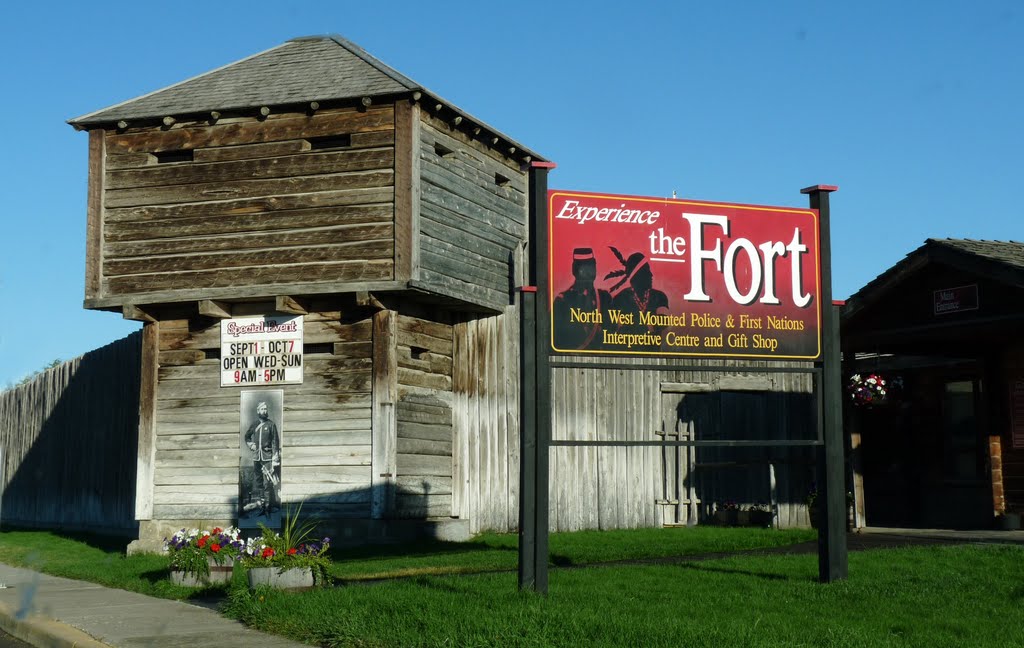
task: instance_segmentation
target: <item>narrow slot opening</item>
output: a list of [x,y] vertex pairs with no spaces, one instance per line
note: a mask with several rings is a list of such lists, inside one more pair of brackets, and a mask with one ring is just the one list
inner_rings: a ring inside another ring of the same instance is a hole
[[183,149],[181,150],[161,151],[153,154],[158,164],[186,162],[190,162],[194,160],[194,151],[190,149]]
[[411,357],[414,359],[423,359],[428,352],[426,348],[415,346],[411,346]]
[[507,186],[511,179],[498,173],[495,173],[495,184],[502,187]]
[[340,135],[332,135],[328,136],[307,138],[310,150],[318,150],[351,147],[351,134],[342,134]]
[[434,150],[436,155],[442,158],[452,156],[454,155],[454,151],[435,141],[434,146]]

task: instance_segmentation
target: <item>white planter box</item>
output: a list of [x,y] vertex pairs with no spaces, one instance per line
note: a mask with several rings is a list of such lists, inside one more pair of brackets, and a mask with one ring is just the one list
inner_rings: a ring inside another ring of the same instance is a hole
[[192,587],[196,587],[207,586],[213,584],[222,584],[231,582],[233,570],[233,560],[229,559],[222,564],[217,564],[212,558],[208,558],[208,562],[210,573],[206,576],[200,576],[180,570],[172,569],[170,572],[170,579],[173,584],[181,586]]
[[257,567],[248,569],[248,581],[250,589],[263,585],[278,589],[296,589],[313,587],[314,581],[312,569],[307,567],[299,568]]

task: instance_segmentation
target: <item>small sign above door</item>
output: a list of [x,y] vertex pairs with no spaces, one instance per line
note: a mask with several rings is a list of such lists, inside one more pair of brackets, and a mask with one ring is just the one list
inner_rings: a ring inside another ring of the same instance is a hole
[[978,284],[964,286],[945,289],[935,290],[933,294],[933,314],[937,316],[959,312],[975,310],[979,308]]

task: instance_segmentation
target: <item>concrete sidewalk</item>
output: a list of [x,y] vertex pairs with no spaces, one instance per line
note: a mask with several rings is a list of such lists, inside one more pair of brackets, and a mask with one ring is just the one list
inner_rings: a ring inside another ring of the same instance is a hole
[[112,646],[118,648],[167,648],[223,642],[248,648],[282,648],[306,646],[283,638],[255,631],[212,610],[182,602],[156,598],[79,581],[45,575],[25,569],[0,564],[0,581],[7,589],[0,589],[0,629],[37,647],[58,648],[100,648]]

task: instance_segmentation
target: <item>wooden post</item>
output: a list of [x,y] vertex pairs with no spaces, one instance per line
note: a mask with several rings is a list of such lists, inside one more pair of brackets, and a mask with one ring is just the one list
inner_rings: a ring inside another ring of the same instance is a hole
[[840,360],[839,323],[832,296],[829,194],[839,188],[834,186],[818,185],[800,190],[810,196],[810,208],[818,210],[820,227],[819,244],[821,268],[821,303],[823,348],[822,359],[822,405],[823,445],[818,448],[819,501],[824,504],[824,516],[819,527],[819,581],[827,583],[846,578],[848,573],[846,534],[846,501]]
[[156,425],[155,418],[158,381],[159,333],[159,322],[148,322],[143,326],[142,339],[140,377],[139,416],[136,483],[135,514],[136,520],[151,520],[153,515],[156,442]]
[[371,518],[380,519],[389,517],[394,510],[395,501],[397,428],[395,412],[397,397],[397,311],[383,310],[373,314],[373,339],[372,343],[373,363],[372,398]]
[[418,104],[413,104],[406,100],[400,100],[395,103],[395,190],[394,197],[395,211],[394,248],[395,270],[394,279],[402,281],[419,279],[419,200],[420,164],[419,159],[420,109]]
[[89,158],[87,209],[85,298],[92,299],[100,297],[102,285],[103,244],[102,246],[105,164],[105,132],[102,128],[89,131]]
[[548,232],[547,173],[555,164],[544,162],[532,162],[529,183],[529,245],[528,281],[536,290],[523,290],[522,348],[523,360],[520,386],[522,407],[521,418],[521,461],[524,469],[533,472],[533,479],[525,472],[521,472],[520,509],[520,588],[546,594],[548,586],[549,484],[549,456],[551,421],[550,374],[549,358],[550,339],[548,270],[547,266]]

